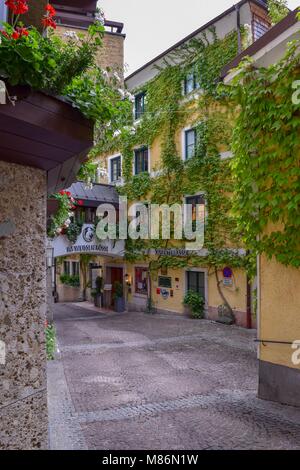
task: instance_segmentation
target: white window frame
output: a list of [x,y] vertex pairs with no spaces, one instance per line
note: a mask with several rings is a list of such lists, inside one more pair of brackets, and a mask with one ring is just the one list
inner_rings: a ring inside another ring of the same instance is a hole
[[191,130],[196,129],[197,124],[195,124],[184,128],[181,133],[181,153],[182,159],[183,161],[187,161],[190,159],[186,158],[186,146],[185,144],[186,132]]
[[[80,262],[77,260],[72,259],[70,260],[64,260],[64,264],[65,263],[68,263],[69,267],[69,275],[72,276],[76,275],[73,271],[73,263],[77,263],[78,265],[78,274],[80,277]],[[63,273],[66,274],[68,274],[65,271],[65,264],[63,266]]]
[[147,148],[148,150],[148,174],[151,175],[151,149],[149,145],[140,145],[133,148],[133,159],[132,172],[133,176],[138,176],[135,171],[136,170],[135,165],[135,151],[140,149],[143,148]]
[[135,272],[136,268],[146,268],[149,272],[149,265],[141,263],[142,264],[134,264],[133,267],[133,287],[132,285],[133,291],[133,295],[134,297],[138,297],[144,299],[145,299],[148,297],[149,293],[149,287],[150,289],[149,283],[149,279],[147,276],[147,294],[142,294],[138,293],[135,291],[136,281],[136,277]]
[[[145,113],[146,103],[147,96],[147,92],[146,91],[142,92],[144,91],[137,93],[134,96],[133,116],[133,119],[135,124],[140,122],[142,118]],[[137,119],[136,114],[136,97],[137,97],[142,94],[144,94],[144,111]]]
[[206,268],[192,268],[188,269],[185,269],[184,272],[185,279],[184,280],[184,293],[186,294],[188,290],[188,286],[187,275],[188,272],[200,272],[204,273],[205,278],[204,280],[205,300],[205,310],[207,310],[209,305],[208,296],[208,269]]
[[187,202],[186,203],[187,198],[195,197],[199,196],[203,196],[203,197],[205,201],[205,217],[206,219],[208,215],[208,211],[206,193],[203,191],[201,191],[194,194],[190,194],[186,195],[183,196],[184,206],[183,217],[184,227],[187,219],[187,210],[186,206]]
[[[122,177],[123,167],[123,159],[122,154],[118,153],[113,155],[112,155],[107,158],[108,170],[108,172],[109,184],[116,185],[122,183],[123,179]],[[118,157],[120,157],[121,161],[121,175],[120,179],[116,180],[117,181],[112,181],[111,163],[112,162],[110,161],[114,159]]]

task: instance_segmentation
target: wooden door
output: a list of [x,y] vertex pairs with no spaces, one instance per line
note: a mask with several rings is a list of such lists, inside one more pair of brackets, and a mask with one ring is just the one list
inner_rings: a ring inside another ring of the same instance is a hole
[[112,267],[111,270],[111,282],[112,286],[111,299],[111,306],[113,306],[114,302],[114,290],[115,292],[114,286],[115,282],[118,282],[122,284],[123,287],[123,268],[116,267]]

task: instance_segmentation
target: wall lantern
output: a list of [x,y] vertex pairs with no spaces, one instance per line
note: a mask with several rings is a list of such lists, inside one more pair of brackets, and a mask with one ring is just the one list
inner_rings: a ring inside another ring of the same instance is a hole
[[6,86],[4,81],[0,80],[0,104],[1,104],[5,105],[6,103],[6,95],[7,91],[6,90]]
[[51,243],[49,242],[46,248],[46,254],[47,266],[48,268],[52,268],[54,265],[54,249]]
[[131,286],[131,276],[129,274],[125,274],[125,283],[128,285],[126,286]]

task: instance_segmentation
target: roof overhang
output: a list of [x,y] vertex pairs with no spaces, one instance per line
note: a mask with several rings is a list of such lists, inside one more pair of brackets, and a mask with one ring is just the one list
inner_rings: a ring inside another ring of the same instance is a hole
[[266,10],[267,10],[266,0],[241,0],[229,8],[216,17],[211,20],[178,42],[173,45],[169,48],[148,62],[143,65],[125,78],[125,82],[130,90],[134,89],[136,86],[136,82],[138,79],[139,74],[144,74],[146,78],[142,81],[147,81],[152,79],[157,72],[156,66],[160,67],[168,57],[170,53],[187,43],[191,40],[198,37],[205,31],[209,28],[216,24],[228,15],[233,14],[241,9],[244,5],[248,3],[252,3]]
[[9,96],[18,96],[14,106],[9,102],[4,105],[0,105],[0,159],[9,162],[37,168],[47,172],[48,180],[48,192],[53,193],[71,185],[75,181],[78,170],[81,164],[86,158],[89,151],[93,144],[93,123],[85,118],[82,114],[63,98],[50,96],[40,92],[33,91],[28,87],[8,87]]
[[225,83],[229,83],[239,72],[236,68],[245,57],[252,57],[254,64],[258,67],[266,67],[278,61],[284,56],[289,42],[300,37],[300,23],[297,18],[298,8],[288,14],[285,18],[274,26],[266,33],[240,54],[233,59],[230,63],[225,66],[221,72],[221,77]]

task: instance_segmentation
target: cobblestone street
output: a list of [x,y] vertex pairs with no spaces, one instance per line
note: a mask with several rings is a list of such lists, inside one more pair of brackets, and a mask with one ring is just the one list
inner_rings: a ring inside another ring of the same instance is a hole
[[256,399],[257,381],[257,370],[255,332],[233,327],[229,327],[204,320],[199,321],[175,316],[160,315],[150,316],[142,313],[108,314],[97,313],[83,305],[61,304],[56,306],[55,318],[59,351],[57,360],[48,363],[48,385],[50,428],[50,444],[52,449],[198,449],[300,449],[300,409],[263,401]]

